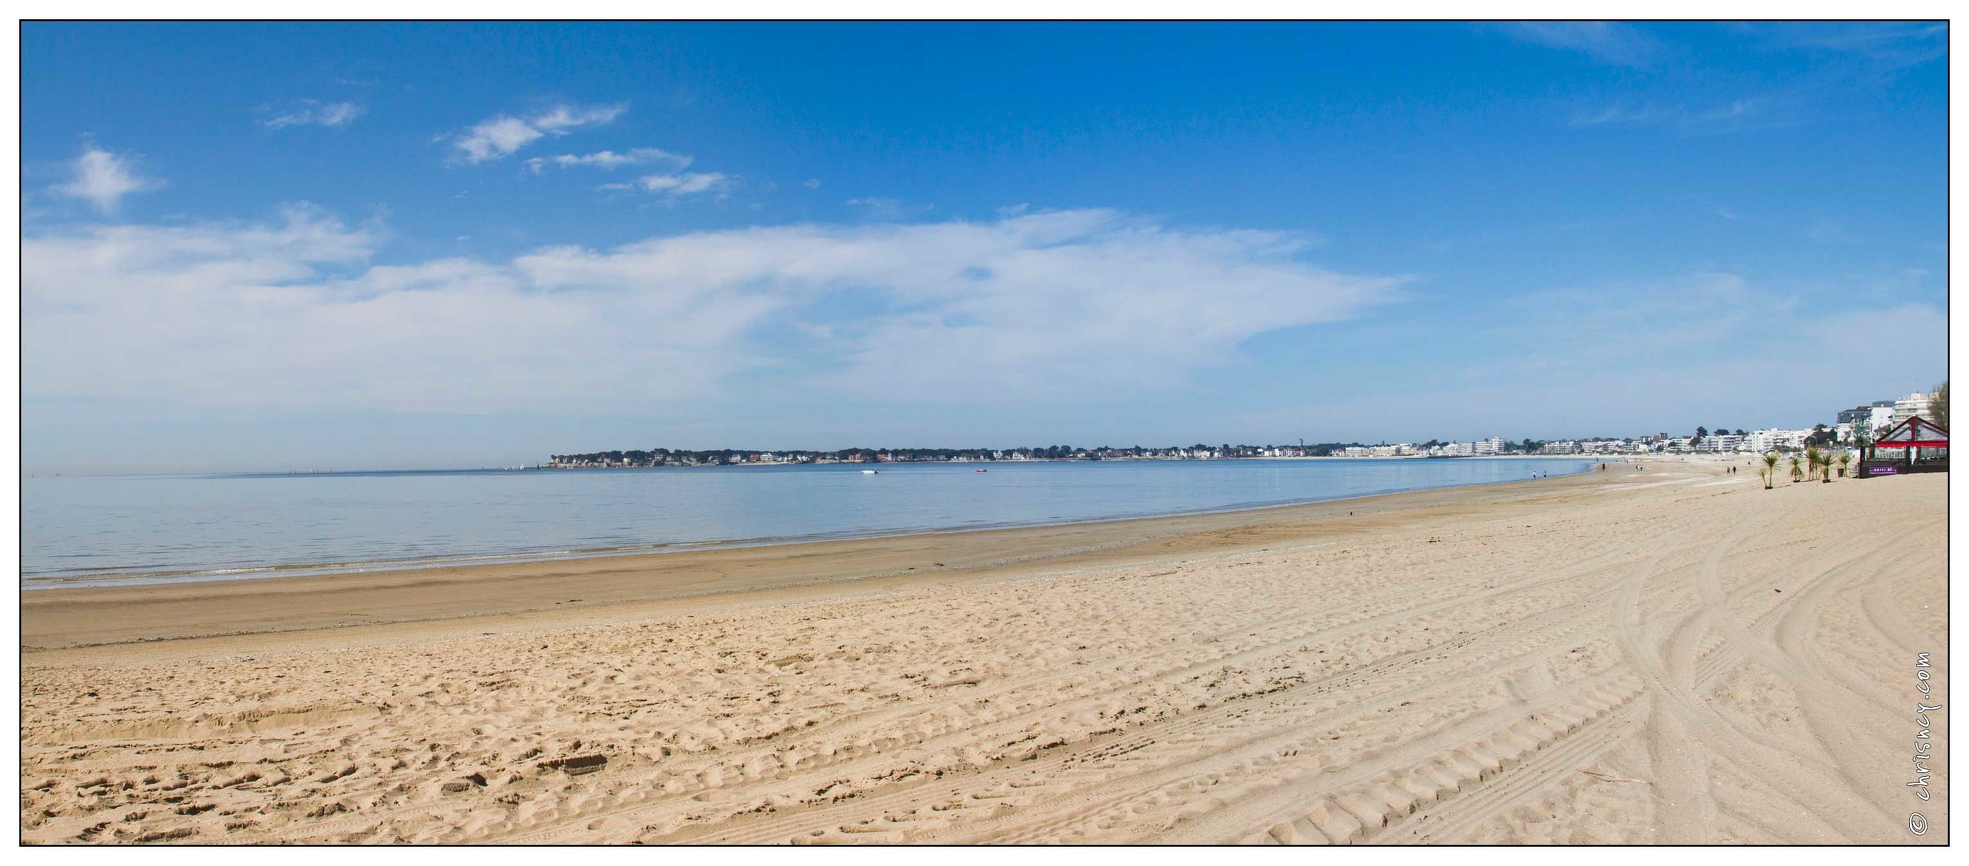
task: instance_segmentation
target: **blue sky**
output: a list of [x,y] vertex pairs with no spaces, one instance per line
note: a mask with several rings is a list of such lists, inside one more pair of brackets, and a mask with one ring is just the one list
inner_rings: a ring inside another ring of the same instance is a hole
[[626,447],[1008,446],[1554,437],[1827,423],[1835,410],[1932,386],[1946,375],[1946,25],[1942,24],[1328,24],[588,25],[30,24],[23,26],[23,451],[30,472],[511,465],[557,452]]

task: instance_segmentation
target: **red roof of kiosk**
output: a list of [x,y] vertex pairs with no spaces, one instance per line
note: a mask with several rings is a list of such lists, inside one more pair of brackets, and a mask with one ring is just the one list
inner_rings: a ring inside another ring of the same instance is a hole
[[1896,425],[1873,442],[1874,446],[1884,448],[1928,448],[1948,446],[1948,432],[1916,415]]

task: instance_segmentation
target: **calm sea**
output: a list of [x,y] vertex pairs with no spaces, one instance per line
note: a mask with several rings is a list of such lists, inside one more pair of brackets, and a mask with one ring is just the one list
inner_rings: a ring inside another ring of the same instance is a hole
[[680,547],[1044,524],[1239,509],[1573,473],[1592,467],[1590,460],[1502,459],[1288,460],[997,463],[979,464],[893,464],[865,476],[858,465],[822,466],[98,477],[36,477],[23,480],[22,586],[199,580],[648,551]]

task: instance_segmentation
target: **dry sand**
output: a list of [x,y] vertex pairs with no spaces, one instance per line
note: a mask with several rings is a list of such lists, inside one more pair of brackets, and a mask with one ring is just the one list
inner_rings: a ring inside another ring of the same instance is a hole
[[[1932,801],[1914,799],[1916,653],[1930,653],[1937,703],[1947,703],[1945,475],[1761,487],[1753,476],[1690,460],[1541,481],[1236,514],[557,563],[156,588],[23,593],[22,833],[27,842],[1292,842],[1947,842],[1946,712],[1934,713]],[[1929,818],[1925,837],[1907,830],[1915,810]]]

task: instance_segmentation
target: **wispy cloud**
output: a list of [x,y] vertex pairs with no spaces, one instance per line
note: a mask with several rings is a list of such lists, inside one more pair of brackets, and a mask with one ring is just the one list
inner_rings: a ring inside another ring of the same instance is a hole
[[[1506,302],[1509,326],[1497,331],[1496,339],[1522,346],[1510,363],[1527,365],[1521,372],[1583,365],[1610,366],[1712,348],[1751,330],[1756,322],[1794,309],[1797,298],[1757,288],[1740,275],[1726,272],[1696,272],[1672,279],[1599,284],[1588,288],[1533,292]],[[1520,327],[1527,322],[1537,323],[1529,329]]]
[[[262,125],[270,129],[280,129],[292,126],[311,126],[340,127],[348,125],[365,112],[364,108],[352,102],[325,103],[311,99],[304,99],[285,111],[281,111],[262,121]],[[263,111],[274,112],[271,107],[263,107]]]
[[[1944,310],[1894,293],[1878,304],[1831,305],[1809,302],[1785,285],[1763,285],[1734,273],[1696,273],[1536,294],[1507,301],[1510,324],[1483,334],[1498,350],[1489,362],[1479,358],[1396,389],[1373,388],[1321,402],[1227,417],[1221,423],[1232,429],[1299,429],[1311,435],[1416,437],[1445,434],[1453,437],[1629,435],[1692,430],[1697,424],[1738,426],[1803,425],[1825,419],[1826,407],[1896,396],[1945,376],[1948,342]],[[1896,365],[1878,364],[1881,334],[1895,334]]]
[[1697,196],[1695,198],[1708,208],[1713,214],[1722,219],[1733,221],[1741,220],[1741,214],[1734,208],[1724,203]]
[[469,163],[479,163],[503,158],[543,137],[564,135],[577,128],[610,123],[627,110],[627,103],[611,105],[578,107],[567,105],[558,105],[529,118],[500,115],[479,123],[451,140],[462,159]]
[[1609,22],[1515,22],[1496,25],[1502,32],[1521,42],[1583,53],[1603,62],[1625,66],[1644,66],[1662,51],[1662,44],[1651,35],[1629,24]]
[[1684,113],[1680,106],[1667,107],[1650,104],[1636,105],[1618,103],[1595,109],[1586,109],[1575,111],[1568,125],[1579,127],[1632,124],[1637,125],[1669,121],[1682,117]]
[[817,178],[806,180],[802,185],[807,189],[818,189],[823,183]]
[[570,168],[587,167],[607,170],[630,165],[666,164],[677,171],[687,167],[693,162],[692,157],[668,152],[657,148],[634,148],[620,153],[609,150],[583,155],[565,154],[547,157],[533,157],[524,162],[537,173],[548,167]]
[[1805,98],[1799,90],[1751,97],[1743,97],[1701,106],[1648,103],[1637,105],[1620,101],[1604,107],[1576,110],[1568,120],[1568,125],[1578,128],[1635,126],[1653,126],[1669,128],[1682,134],[1697,135],[1725,133],[1785,126],[1799,122]]
[[1945,57],[1948,52],[1948,24],[1944,22],[1878,22],[1796,22],[1762,25],[1745,25],[1753,32],[1764,34],[1777,43],[1793,48],[1858,57],[1878,67],[1899,68],[1916,65]]
[[631,182],[603,184],[601,188],[607,190],[627,190],[654,193],[673,198],[709,193],[722,193],[732,185],[733,180],[725,174],[713,172],[693,172],[677,174],[655,174],[642,176]]
[[162,180],[142,177],[136,172],[129,159],[88,144],[81,155],[71,162],[72,177],[68,183],[53,186],[52,191],[60,195],[88,200],[103,214],[113,214],[119,210],[123,198],[132,193],[160,188],[165,184]]
[[[910,205],[897,198],[874,196],[867,196],[848,199],[843,202],[846,206],[857,209],[869,219],[880,221],[894,221],[925,214],[934,209],[932,205]],[[1000,216],[1008,215],[1005,211],[1000,210]]]
[[901,203],[899,199],[883,197],[849,198],[843,203],[849,206],[865,208],[872,215],[880,217],[894,217],[901,214]]
[[1850,240],[1840,222],[1829,218],[1819,218],[1805,232],[1806,236],[1822,243],[1838,243]]
[[318,210],[297,207],[272,223],[171,226],[80,226],[23,240],[24,391],[29,397],[148,398],[195,404],[372,407],[418,412],[585,409],[718,393],[747,371],[775,369],[804,393],[835,392],[895,402],[1066,400],[1091,388],[1123,393],[1163,388],[1234,357],[1244,340],[1271,330],[1343,320],[1396,296],[1402,278],[1336,273],[1299,260],[1308,244],[1296,234],[1232,229],[1179,230],[1105,209],[1036,213],[996,221],[872,226],[805,225],[699,232],[602,249],[554,246],[501,262],[459,257],[370,266],[384,239],[375,227],[349,226]]

